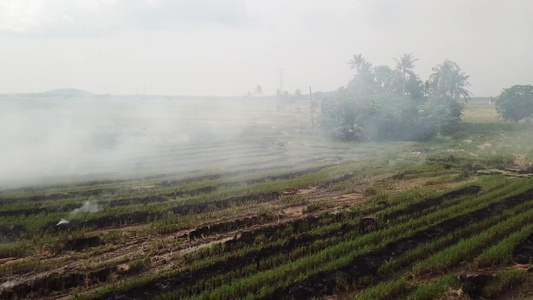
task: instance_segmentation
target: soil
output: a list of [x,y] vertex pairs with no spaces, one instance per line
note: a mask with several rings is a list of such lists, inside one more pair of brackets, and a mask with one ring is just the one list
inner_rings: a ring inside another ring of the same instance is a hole
[[462,291],[464,290],[460,289],[456,290],[457,289],[452,289],[450,288],[440,297],[436,300],[470,300],[471,298]]
[[492,147],[492,144],[487,142],[485,143],[484,143],[480,145],[477,146],[478,149],[481,150],[481,151],[486,149]]
[[302,195],[306,195],[311,194],[316,192],[318,188],[318,186],[312,186],[310,187],[298,189],[297,194]]
[[533,233],[528,236],[528,237],[525,241],[519,244],[513,251],[513,258],[516,263],[523,264],[531,264],[533,261]]
[[502,209],[513,207],[530,200],[533,198],[533,189],[522,194],[504,199],[500,202],[491,204],[487,207],[462,215],[447,220],[421,231],[416,232],[413,236],[398,240],[385,246],[384,248],[356,257],[346,266],[333,270],[318,273],[300,282],[294,283],[284,288],[279,289],[262,299],[308,299],[325,295],[330,295],[335,292],[338,275],[348,279],[349,284],[356,283],[358,279],[367,276],[378,276],[377,272],[383,263],[392,257],[397,257],[409,250],[417,247],[421,244],[443,236],[456,230],[469,223],[478,222],[486,218],[499,213]]
[[[213,236],[218,235],[215,239],[211,238],[199,239],[197,244],[192,238],[186,245],[196,245],[176,252],[188,253],[216,243],[223,243],[230,249],[234,249],[239,242],[238,248],[247,243],[253,243],[259,235],[266,239],[277,238],[282,235],[284,231],[290,228],[292,233],[302,233],[318,225],[319,219],[312,216],[294,220],[291,216],[283,216],[282,223],[267,220],[256,217],[237,219],[198,228],[190,232],[191,236],[201,237],[202,233]],[[67,282],[71,281],[71,273],[84,274],[77,271],[71,271],[68,264],[63,267],[55,269],[54,273],[48,272],[20,280],[14,277],[13,286],[22,286],[16,289],[9,289],[12,291],[1,292],[2,296],[7,295],[13,295],[20,292],[22,296],[28,293],[44,293],[40,288],[38,282],[46,281],[48,277],[65,276]],[[113,246],[100,255],[99,259],[103,261],[113,260],[119,262],[124,261],[129,254],[144,248],[150,240],[134,240],[117,248]],[[62,250],[84,251],[99,244],[103,244],[97,236],[92,238],[75,239],[67,242]],[[291,240],[281,248],[272,249],[271,251],[288,251],[299,245],[307,244],[315,240],[304,235],[299,238]],[[172,268],[172,264],[165,265],[173,252],[156,256],[157,260],[150,264],[150,268],[161,266]],[[169,243],[176,238],[186,239],[188,235],[186,231],[177,235],[173,233],[168,234],[166,239],[170,238]],[[224,264],[224,269],[238,268],[243,265],[230,260],[230,264]],[[337,234],[342,234],[355,229],[343,226]],[[134,270],[122,271],[117,269],[111,272],[133,274]],[[237,239],[232,235],[231,230],[236,230],[233,234],[240,232]],[[314,239],[328,237],[326,236],[318,236]],[[248,233],[241,231],[250,228]],[[249,263],[249,259],[243,261]],[[57,254],[52,256],[58,258]]]
[[[145,204],[157,202],[165,202],[172,198],[180,198],[192,196],[196,196],[212,192],[219,188],[218,186],[208,186],[190,190],[172,192],[172,193],[153,195],[139,198],[127,199],[117,199],[102,203],[111,207],[123,206],[141,203]],[[96,196],[105,193],[109,193],[113,194],[118,191],[114,188],[96,189],[81,191],[61,193],[35,195],[27,198],[0,198],[3,204],[12,204],[18,201],[36,201],[57,200],[78,197],[85,197]],[[249,185],[271,180],[281,180],[293,178],[317,172],[331,165],[327,165],[299,171],[269,176],[242,181],[224,184],[225,188],[242,185],[244,183]],[[79,207],[79,204],[74,204],[65,205],[58,207],[45,207],[5,211],[0,211],[0,217],[7,216],[6,217],[23,215],[28,216],[41,213],[60,212],[68,212]],[[182,180],[166,181],[161,182],[163,186],[172,186],[189,182],[218,179],[224,175],[219,174],[213,175],[195,177]],[[153,188],[155,185],[147,185],[143,186],[134,186],[133,189],[142,189]],[[229,172],[224,176],[231,176],[241,174],[238,172]],[[266,171],[263,167],[256,170],[259,171]],[[313,159],[310,161],[315,161],[319,159]]]
[[365,234],[374,230],[377,230],[378,227],[377,222],[374,218],[364,217],[366,218],[361,218],[359,226],[359,232],[363,234]]
[[[81,221],[73,220],[66,226],[57,226],[57,222],[51,222],[43,226],[40,230],[47,232],[57,232],[65,230],[70,230],[79,229],[84,227],[88,228],[97,229],[108,228],[120,225],[120,226],[143,223],[161,218],[162,212],[152,212],[142,211],[133,213],[111,216],[107,216]],[[192,213],[201,213],[211,209],[223,209],[235,205],[252,201],[259,202],[266,202],[274,200],[280,197],[279,192],[272,192],[268,193],[261,193],[232,197],[221,200],[205,203],[191,204],[187,204],[175,207],[171,210],[177,215],[186,215]],[[147,201],[157,201],[159,196],[150,196]]]
[[92,237],[84,238],[80,238],[71,240],[65,243],[64,250],[81,251],[91,247],[95,247],[99,246],[103,244],[100,238],[96,236]]
[[[371,218],[363,218],[359,226],[345,223],[338,229],[321,235],[311,236],[306,232],[325,222],[341,222],[348,212],[342,212],[335,216],[325,215],[303,217],[305,206],[296,206],[280,209],[281,215],[251,216],[207,225],[194,229],[157,237],[172,245],[174,239],[189,239],[195,246],[176,251],[186,254],[219,243],[224,244],[223,251],[229,251],[237,249],[243,245],[257,243],[257,239],[276,239],[283,236],[289,237],[283,245],[271,246],[236,257],[215,263],[197,270],[184,270],[176,275],[160,278],[120,294],[116,293],[104,295],[101,299],[148,299],[159,293],[184,287],[189,287],[199,282],[227,272],[253,267],[261,272],[270,257],[289,252],[294,249],[312,244],[316,240],[334,236],[341,236],[359,231],[363,234],[375,230],[378,224]],[[400,255],[419,245],[448,233],[469,222],[476,222],[496,213],[507,207],[512,207],[530,199],[533,195],[532,190],[521,195],[505,199],[496,205],[490,205],[486,208],[443,222],[407,238],[388,245],[382,249],[354,259],[348,266],[329,272],[325,272],[276,292],[267,298],[274,299],[292,297],[296,299],[327,295],[337,291],[336,278],[343,275],[352,284],[365,275],[375,276],[382,263],[391,257]],[[117,267],[82,272],[78,270],[73,271],[65,268],[65,272],[54,271],[24,282],[10,281],[9,291],[3,290],[0,297],[6,298],[30,296],[34,298],[52,297],[55,291],[64,291],[74,287],[89,287],[121,273],[134,274],[143,271],[143,276],[156,271],[157,266],[162,266],[166,269],[172,269],[172,262],[166,265],[166,257],[173,254],[158,253],[152,263],[152,256],[146,271],[129,270],[129,265],[122,264],[126,256],[144,247],[148,242],[137,240],[98,256],[102,259],[108,259],[112,257],[118,261]],[[242,203],[279,200],[282,196],[276,192],[233,197],[214,201],[210,203],[181,205],[173,209],[176,214],[187,214],[193,212],[205,212],[213,209],[226,208]],[[72,222],[69,226],[75,226],[91,228],[108,228],[123,224],[140,224],[161,216],[143,212],[125,214],[113,219],[108,217],[76,223]],[[297,194],[313,195],[313,199],[323,197],[348,204],[357,204],[365,201],[364,197],[357,193],[342,195],[329,193],[320,187],[353,178],[354,174],[347,174],[321,185],[296,190]],[[418,203],[405,209],[399,216],[413,213],[439,204],[445,200],[479,192],[481,187],[472,186],[461,190],[448,193],[438,198],[424,200],[422,206]],[[63,250],[77,252],[104,245],[99,236],[85,238],[73,239],[65,243]],[[68,230],[68,226],[61,230],[54,222],[47,230],[53,231]],[[152,202],[161,197],[166,199],[167,195],[156,195],[146,200]],[[283,222],[276,224],[276,219],[281,216]],[[387,202],[379,203],[382,208],[387,207]],[[467,293],[475,295],[476,287]],[[479,285],[473,280],[474,288]]]
[[43,226],[41,230],[45,232],[51,232],[56,233],[62,231],[67,231],[85,228],[99,229],[104,228],[108,228],[120,225],[123,226],[129,224],[145,223],[149,220],[154,220],[159,218],[163,215],[158,212],[150,212],[143,211],[113,216],[108,216],[91,219],[83,221],[73,220],[67,225],[62,226],[58,226],[56,221],[51,222]]
[[27,231],[25,227],[21,225],[14,225],[16,226],[4,227],[5,228],[0,227],[0,243],[6,243],[13,242],[19,239],[19,237],[23,235]]
[[487,283],[494,278],[492,275],[486,274],[477,274],[479,275],[465,276],[459,278],[462,284],[462,289],[471,299],[475,300],[482,299],[483,291],[484,288]]
[[293,206],[295,207],[290,207],[283,210],[282,209],[282,214],[290,218],[296,218],[301,216],[304,214],[305,206]]
[[475,172],[479,175],[504,175],[508,177],[529,177],[533,176],[533,173],[531,169],[480,169]]
[[[261,265],[261,262],[276,254],[283,253],[287,254],[294,249],[311,244],[315,241],[333,235],[342,236],[357,229],[344,224],[340,229],[326,234],[313,236],[305,234],[290,238],[287,243],[277,246],[272,246],[263,248],[257,251],[251,251],[243,256],[233,257],[196,270],[186,270],[174,276],[166,276],[150,282],[144,285],[136,287],[126,292],[120,293],[112,293],[96,298],[102,300],[121,299],[149,299],[155,295],[171,290],[175,290],[182,286],[191,286],[196,283],[224,273],[243,268],[250,265],[254,265],[257,270],[265,270]],[[258,236],[262,236],[267,239],[280,237],[287,228],[294,228],[294,232],[304,232],[314,225],[318,225],[318,219],[314,217],[308,217],[284,224],[241,233],[240,237],[233,239],[224,241],[224,248],[229,250],[236,247],[237,243],[248,244],[253,244]]]
[[13,198],[8,198],[0,197],[1,202],[5,205],[14,203],[19,202],[26,202],[28,201],[33,202],[38,201],[57,200],[73,198],[78,197],[82,197],[84,198],[92,196],[97,196],[103,193],[110,193],[112,194],[116,192],[116,189],[112,188],[106,189],[96,189],[77,191],[59,193],[45,194],[47,193],[27,197]]
[[417,213],[421,213],[425,209],[438,205],[444,201],[449,200],[463,196],[468,195],[476,194],[481,190],[481,186],[469,186],[456,191],[449,192],[439,197],[435,198],[426,199],[420,202],[412,204],[402,210],[398,210],[391,213],[385,216],[385,219],[393,220],[403,215],[407,215]]
[[22,299],[31,294],[33,298],[39,298],[47,296],[54,292],[88,284],[102,283],[107,281],[107,279],[113,270],[109,268],[102,269],[86,273],[49,274],[45,277],[27,283],[19,284],[13,283],[12,288],[1,290],[0,296],[4,299]]

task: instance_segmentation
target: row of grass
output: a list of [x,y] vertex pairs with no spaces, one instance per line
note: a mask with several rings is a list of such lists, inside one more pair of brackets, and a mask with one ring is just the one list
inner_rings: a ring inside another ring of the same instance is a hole
[[[349,248],[353,251],[347,256],[341,255],[333,255],[330,251],[339,246],[341,250],[344,245],[342,243],[325,249],[320,253],[328,253],[327,259],[321,260],[322,259],[312,260],[313,255],[303,258],[290,264],[296,268],[297,268],[298,280],[302,280],[305,278],[322,271],[330,269],[327,266],[335,268],[347,263],[356,256],[371,250],[374,250],[376,245],[371,242],[362,242],[358,245],[365,245],[367,246],[360,251],[362,252],[357,251],[357,246],[350,243]],[[272,278],[265,273],[260,273],[241,279],[232,278],[228,283],[231,282],[231,286],[238,290],[230,292],[231,297],[241,295],[242,292],[238,292],[240,286],[250,286],[247,284],[257,281],[256,283],[263,287],[261,293],[267,292],[263,286],[268,286],[270,291],[272,291],[277,287],[282,286],[287,284],[286,280],[293,281],[289,278],[278,277],[284,272],[289,272],[290,268],[287,263],[283,266],[287,269],[281,268],[273,269],[271,275],[275,278],[280,278],[276,280]],[[212,292],[216,294],[218,290],[223,294],[217,295],[221,296],[225,293],[226,287],[222,287],[199,295],[200,298]],[[321,266],[317,268],[306,269],[304,265],[311,265],[311,264]],[[397,238],[405,237],[413,234],[411,233],[405,234],[405,230],[403,236],[400,232]],[[370,249],[367,247],[371,245],[375,245]],[[394,241],[389,238],[389,242]],[[420,229],[420,225],[416,227]],[[244,279],[244,283],[240,282]],[[266,282],[262,282],[262,280],[266,280]],[[281,279],[283,283],[279,283]],[[176,296],[176,294],[170,294],[174,296]]]

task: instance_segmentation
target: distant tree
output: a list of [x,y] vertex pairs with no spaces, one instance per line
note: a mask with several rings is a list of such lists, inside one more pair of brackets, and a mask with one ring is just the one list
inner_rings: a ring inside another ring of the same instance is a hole
[[414,62],[418,60],[411,54],[404,54],[398,59],[394,58],[397,64],[396,69],[401,73],[403,81],[403,91],[402,89],[403,94],[401,95],[406,95],[407,85],[408,79],[414,76],[416,77],[416,75],[412,69],[414,68]]
[[464,105],[461,101],[468,101],[472,94],[467,90],[469,75],[461,71],[460,67],[454,62],[446,59],[443,63],[436,66],[432,69],[433,72],[430,76],[424,87],[426,92],[430,98],[430,104],[436,115],[440,119],[439,124],[439,131],[443,134],[450,134],[456,131],[461,120],[462,112]]
[[529,119],[533,117],[533,85],[515,85],[510,88],[504,89],[500,95],[495,99],[495,107],[500,116],[504,118],[505,121],[510,120],[517,122],[524,119]]
[[348,90],[354,95],[362,95],[375,93],[379,91],[378,83],[376,83],[374,74],[372,68],[372,64],[363,58],[361,54],[357,54],[359,55],[354,55],[353,59],[348,62],[351,69],[355,69],[356,73],[353,78],[348,84]]
[[348,62],[349,64],[351,69],[355,69],[357,73],[357,74],[370,73],[371,71],[372,64],[362,57],[362,54],[357,54]]
[[262,95],[263,92],[262,87],[262,86],[258,84],[255,88],[254,90],[254,94],[257,95]]
[[430,75],[429,82],[430,95],[436,97],[447,97],[456,100],[464,99],[466,102],[470,97],[471,93],[465,88],[469,85],[468,81],[469,75],[463,72],[455,62],[446,59],[443,64],[438,65],[431,70],[435,73]]
[[414,101],[407,97],[389,94],[375,94],[352,97],[346,89],[341,88],[331,97],[322,101],[322,120],[321,125],[325,134],[334,139],[359,141],[366,140],[426,140],[434,136],[438,126],[436,122],[438,119],[429,112],[423,116],[418,113],[419,109]]
[[301,98],[299,97],[303,94],[302,93],[301,89],[296,89],[295,92],[295,97],[297,98]]
[[343,140],[359,140],[359,132],[354,132],[354,124],[356,124],[357,112],[357,108],[355,100],[346,89],[341,87],[330,97],[323,100],[321,105],[321,109],[323,117],[321,125],[326,134],[334,139]]
[[356,74],[348,83],[345,89],[341,88],[328,98],[323,99],[321,109],[322,116],[321,123],[324,133],[335,139],[348,140],[427,140],[438,134],[447,135],[454,133],[459,127],[464,106],[461,100],[468,100],[471,94],[467,89],[469,76],[462,72],[455,62],[445,60],[443,64],[432,68],[434,72],[426,82],[421,81],[413,70],[414,64],[417,60],[412,54],[404,54],[398,58],[394,69],[384,65],[374,67],[360,54],[356,54],[349,62],[351,69],[356,69]]
[[389,66],[383,65],[379,65],[381,66],[376,66],[374,69],[374,75],[377,86],[384,92],[394,92],[394,82],[395,76],[393,68],[392,70]]
[[425,87],[424,83],[420,80],[416,74],[414,74],[409,76],[408,80],[404,83],[403,88],[405,89],[405,93],[413,100],[419,103],[423,103],[426,99],[425,94]]

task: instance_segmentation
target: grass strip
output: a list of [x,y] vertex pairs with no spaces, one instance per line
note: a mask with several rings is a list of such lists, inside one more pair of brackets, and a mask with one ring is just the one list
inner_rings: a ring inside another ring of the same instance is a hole
[[487,267],[509,263],[512,261],[512,253],[514,248],[523,241],[530,235],[532,231],[533,225],[528,225],[523,227],[520,231],[515,232],[501,241],[495,245],[483,251],[479,256],[474,259],[474,266],[480,268]]
[[449,270],[449,268],[462,262],[470,258],[478,252],[482,250],[487,244],[491,244],[495,241],[507,235],[510,230],[515,230],[522,227],[526,223],[533,219],[533,208],[506,221],[500,223],[473,237],[460,241],[456,244],[445,249],[415,264],[412,270],[413,274],[420,276],[424,274],[436,273],[440,274]]

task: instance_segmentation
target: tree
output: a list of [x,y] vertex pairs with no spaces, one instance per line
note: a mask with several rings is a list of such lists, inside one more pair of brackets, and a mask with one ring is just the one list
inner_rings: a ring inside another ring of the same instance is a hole
[[359,140],[359,133],[356,129],[356,116],[358,110],[356,106],[355,99],[351,96],[347,89],[341,87],[330,97],[323,100],[321,106],[321,110],[323,117],[321,125],[327,135],[334,139],[343,140]]
[[356,54],[358,55],[354,55],[353,59],[352,59],[348,62],[350,65],[350,69],[356,69],[358,75],[359,74],[360,75],[366,73],[370,73],[371,71],[372,64],[362,57],[362,54]]
[[262,95],[262,86],[258,84],[255,88],[254,90],[254,94],[257,95]]
[[530,119],[533,115],[533,85],[515,85],[510,88],[504,89],[495,101],[496,110],[506,121],[511,120],[515,122],[525,119]]
[[389,93],[397,93],[395,82],[396,82],[395,77],[395,71],[386,65],[381,65],[374,68],[374,72],[375,80],[382,92]]
[[403,95],[407,94],[406,93],[407,85],[408,78],[415,76],[416,78],[416,75],[412,69],[414,68],[414,62],[418,60],[419,59],[414,58],[412,54],[403,54],[400,58],[400,59],[393,58],[396,62],[397,63],[396,68],[401,74],[402,75],[403,83]]
[[326,135],[334,139],[359,141],[364,140],[426,140],[434,136],[437,126],[434,115],[420,115],[416,103],[407,97],[389,94],[374,94],[352,97],[346,89],[341,88],[331,97],[322,101],[322,120],[321,125]]
[[466,88],[469,76],[462,72],[455,62],[445,60],[443,64],[432,68],[434,72],[426,82],[421,81],[413,70],[416,59],[410,54],[403,54],[399,59],[395,59],[397,66],[393,69],[383,64],[375,67],[358,53],[349,62],[351,69],[355,69],[356,73],[345,88],[340,88],[332,97],[323,100],[321,125],[325,133],[334,139],[353,140],[427,140],[438,134],[447,135],[454,133],[458,128],[461,118],[464,105],[460,100],[466,100],[470,97],[470,93]]
[[439,64],[432,69],[434,73],[430,75],[429,79],[425,85],[426,91],[430,97],[430,104],[435,115],[438,118],[439,130],[442,134],[450,134],[456,131],[461,120],[462,112],[464,106],[461,101],[469,101],[471,93],[465,88],[469,85],[468,81],[469,75],[461,71],[460,67],[454,62],[446,59],[443,64]]
[[350,67],[352,69],[356,69],[356,73],[353,79],[349,82],[348,87],[349,91],[354,95],[362,95],[375,93],[376,91],[377,84],[375,80],[374,74],[372,71],[372,64],[363,58],[361,54],[357,54],[359,55],[354,55],[353,59],[349,61]]
[[461,71],[461,70],[455,62],[446,59],[443,64],[435,66],[432,70],[434,73],[430,75],[429,82],[430,95],[434,97],[449,97],[455,100],[460,100],[462,97],[466,102],[470,97],[471,93],[465,88],[469,85],[468,81],[469,75]]
[[428,99],[425,96],[424,90],[425,88],[424,83],[420,80],[416,74],[412,75],[410,75],[408,79],[404,84],[405,93],[408,94],[411,99],[411,100],[415,101],[419,103],[423,102]]

